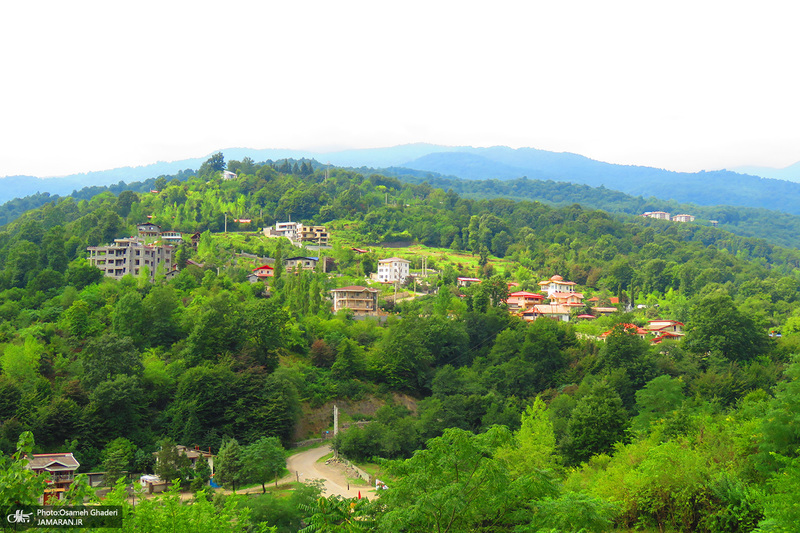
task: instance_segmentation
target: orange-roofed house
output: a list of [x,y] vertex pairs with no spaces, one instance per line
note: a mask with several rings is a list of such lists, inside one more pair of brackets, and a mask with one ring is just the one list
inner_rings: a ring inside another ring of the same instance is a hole
[[584,297],[582,293],[576,292],[553,292],[550,296],[551,303],[575,306],[581,306],[583,305],[582,301]]
[[645,340],[649,333],[650,332],[633,324],[627,323],[621,323],[623,324],[618,324],[609,330],[603,332],[600,336],[601,339],[605,339],[616,329],[621,326],[622,326],[627,333],[633,334]]
[[544,299],[544,296],[537,294],[524,291],[519,291],[517,292],[511,293],[506,301],[509,311],[515,312],[519,311],[523,311],[537,304],[541,304]]

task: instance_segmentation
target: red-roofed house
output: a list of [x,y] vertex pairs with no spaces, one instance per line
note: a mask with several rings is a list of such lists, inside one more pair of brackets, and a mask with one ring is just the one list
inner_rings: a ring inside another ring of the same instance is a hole
[[348,309],[352,310],[355,316],[376,316],[378,307],[377,303],[379,290],[361,286],[349,286],[347,287],[331,290],[333,301],[333,311],[336,312],[342,309]]
[[266,264],[261,266],[254,269],[253,270],[254,275],[259,279],[263,279],[274,276],[274,267]]
[[537,294],[524,291],[520,291],[511,293],[506,301],[509,311],[515,312],[518,311],[523,311],[537,304],[542,303],[544,296]]
[[74,474],[80,464],[74,457],[72,453],[54,453],[50,454],[34,454],[32,459],[30,459],[26,467],[38,474],[45,474],[47,485],[44,492],[42,503],[47,505],[49,500],[57,500],[62,499],[65,493],[74,480]]
[[659,344],[665,340],[680,340],[683,336],[682,334],[678,334],[667,332],[665,332],[656,337],[652,339],[651,344]]

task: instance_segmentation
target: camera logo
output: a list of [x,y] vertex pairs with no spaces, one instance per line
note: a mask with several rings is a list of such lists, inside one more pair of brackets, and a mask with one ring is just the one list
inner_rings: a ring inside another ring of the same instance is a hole
[[12,514],[7,515],[7,521],[12,524],[17,523],[24,524],[30,522],[32,513],[24,513],[22,509],[18,509]]

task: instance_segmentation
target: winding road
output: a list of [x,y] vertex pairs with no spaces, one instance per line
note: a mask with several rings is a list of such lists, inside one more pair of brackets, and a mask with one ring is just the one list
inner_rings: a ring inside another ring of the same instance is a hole
[[323,484],[323,496],[337,495],[347,498],[357,497],[360,491],[362,496],[368,496],[372,499],[375,495],[375,489],[367,486],[350,485],[348,490],[348,482],[341,470],[332,466],[317,461],[334,450],[328,445],[308,450],[289,456],[287,460],[287,468],[291,475],[282,481],[295,481],[299,478],[302,483],[312,480],[321,480]]

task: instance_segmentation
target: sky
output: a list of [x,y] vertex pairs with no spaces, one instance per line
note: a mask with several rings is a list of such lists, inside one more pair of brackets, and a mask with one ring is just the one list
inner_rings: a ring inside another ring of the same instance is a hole
[[0,175],[53,176],[199,157],[230,147],[305,149],[319,151],[383,147],[420,142],[448,145],[529,147],[576,153],[607,162],[692,171],[756,165],[780,168],[800,161],[800,101],[796,53],[800,48],[796,2],[787,1],[519,1],[236,1],[60,1],[2,2],[0,42]]

